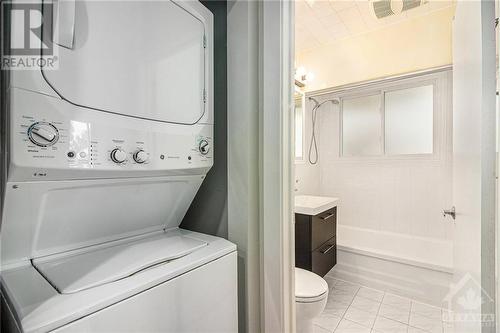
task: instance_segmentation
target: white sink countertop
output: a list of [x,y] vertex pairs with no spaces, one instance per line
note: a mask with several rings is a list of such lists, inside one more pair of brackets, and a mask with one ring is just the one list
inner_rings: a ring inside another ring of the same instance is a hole
[[316,196],[306,195],[295,195],[295,207],[294,209],[295,213],[307,215],[316,215],[334,207],[336,207],[339,203],[339,198],[331,197]]

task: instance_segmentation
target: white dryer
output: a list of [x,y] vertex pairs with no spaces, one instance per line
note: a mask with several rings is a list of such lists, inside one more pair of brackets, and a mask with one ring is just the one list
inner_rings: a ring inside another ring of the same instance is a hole
[[[13,330],[28,332],[67,331],[112,332],[130,331],[143,332],[237,332],[237,289],[236,246],[224,239],[179,229],[180,223],[213,162],[213,26],[211,13],[197,1],[108,1],[60,0],[53,2],[44,2],[40,9],[44,15],[43,38],[40,42],[41,57],[47,56],[46,44],[52,44],[57,58],[56,68],[43,67],[37,70],[12,71],[9,89],[8,131],[9,135],[8,172],[0,232],[1,252],[1,302],[8,309],[1,314]],[[12,27],[18,23],[13,16]]]

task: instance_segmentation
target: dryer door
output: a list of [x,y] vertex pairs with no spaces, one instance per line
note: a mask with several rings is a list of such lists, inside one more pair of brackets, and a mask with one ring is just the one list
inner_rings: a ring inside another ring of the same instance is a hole
[[187,124],[195,124],[203,115],[205,110],[204,95],[206,80],[205,33],[205,23],[202,17],[188,9],[185,5],[166,0],[162,1],[91,1],[57,0],[52,9],[52,33],[45,33],[46,38],[52,38],[58,57],[58,69],[52,70],[43,69],[42,74],[50,86],[65,100],[79,106],[130,116],[160,121]]

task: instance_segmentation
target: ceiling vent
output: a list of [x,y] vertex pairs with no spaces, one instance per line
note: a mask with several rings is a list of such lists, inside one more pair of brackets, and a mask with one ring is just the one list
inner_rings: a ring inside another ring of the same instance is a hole
[[426,4],[428,0],[371,0],[371,5],[374,15],[379,19],[394,15],[400,14],[406,11],[420,6]]

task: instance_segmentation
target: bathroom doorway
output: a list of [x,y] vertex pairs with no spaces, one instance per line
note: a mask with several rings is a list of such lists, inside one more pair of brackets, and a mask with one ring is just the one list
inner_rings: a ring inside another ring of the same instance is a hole
[[[334,243],[329,239],[307,251],[295,251],[297,264],[314,272],[314,255],[335,245],[334,267],[326,273],[318,267],[315,272],[325,277],[330,293],[324,314],[315,320],[316,329],[332,331],[358,327],[360,331],[395,328],[427,331],[453,329],[458,332],[493,332],[495,328],[495,132],[495,82],[494,2],[429,1],[399,2],[312,1],[295,1],[295,88],[305,94],[305,103],[294,112],[295,145],[295,163],[294,194],[301,196],[294,212],[307,217],[307,210],[326,203],[317,198],[336,202],[320,211],[310,210],[320,218],[332,207],[336,208]],[[463,302],[465,295],[472,292],[481,300],[480,305]],[[299,235],[296,214],[295,239]],[[399,304],[403,311],[393,310]]]

